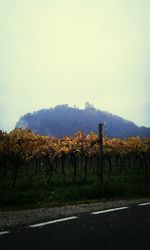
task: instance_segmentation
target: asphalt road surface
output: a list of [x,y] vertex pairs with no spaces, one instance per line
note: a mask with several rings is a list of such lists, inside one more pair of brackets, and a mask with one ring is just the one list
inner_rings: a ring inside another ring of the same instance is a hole
[[42,222],[32,225],[27,225],[23,227],[10,228],[5,231],[0,232],[0,250],[48,250],[98,250],[100,249],[105,250],[109,249],[120,250],[150,250],[150,203],[131,205],[130,206],[104,210],[91,213],[84,213],[63,218],[58,218],[54,220]]

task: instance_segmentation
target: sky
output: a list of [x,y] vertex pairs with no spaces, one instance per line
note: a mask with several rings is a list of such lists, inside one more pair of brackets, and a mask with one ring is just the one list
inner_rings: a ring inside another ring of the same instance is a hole
[[71,106],[76,105],[80,108],[84,108],[84,103],[87,101],[94,105],[96,108],[110,112],[132,121],[139,125],[150,126],[150,14],[150,0],[52,0],[6,0],[0,2],[0,130],[9,131],[13,129],[20,116],[43,108],[48,108],[67,103]]

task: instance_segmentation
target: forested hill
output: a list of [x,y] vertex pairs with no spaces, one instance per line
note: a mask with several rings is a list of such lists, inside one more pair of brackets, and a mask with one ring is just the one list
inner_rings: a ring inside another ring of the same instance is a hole
[[83,131],[86,134],[90,132],[97,133],[98,127],[98,123],[105,122],[104,130],[104,134],[110,137],[119,137],[123,138],[133,136],[150,137],[150,128],[139,127],[132,122],[124,119],[120,117],[107,112],[102,111],[97,109],[88,103],[86,103],[85,109],[81,109],[74,107],[70,107],[66,104],[57,106],[55,108],[45,109],[40,110],[35,112],[26,114],[20,118],[16,125],[17,128],[30,128],[34,132],[43,135],[47,135],[51,136],[62,137],[66,135],[72,135],[79,130]]

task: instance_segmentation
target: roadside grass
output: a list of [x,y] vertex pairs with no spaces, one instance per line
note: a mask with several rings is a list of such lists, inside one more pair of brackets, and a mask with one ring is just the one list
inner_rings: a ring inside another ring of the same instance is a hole
[[99,201],[109,199],[118,199],[144,197],[150,197],[150,181],[146,181],[144,177],[140,177],[136,175],[130,173],[124,174],[115,174],[114,172],[110,179],[108,175],[104,175],[103,184],[95,175],[89,174],[88,176],[88,180],[86,183],[80,175],[74,183],[71,176],[72,175],[62,176],[62,174],[54,175],[49,184],[47,184],[47,176],[41,173],[42,174],[25,176],[20,175],[17,181],[16,186],[12,187],[11,182],[11,175],[4,179],[5,178],[0,177],[0,210],[33,208],[42,207],[48,207],[61,206],[70,204],[89,203],[95,201]]

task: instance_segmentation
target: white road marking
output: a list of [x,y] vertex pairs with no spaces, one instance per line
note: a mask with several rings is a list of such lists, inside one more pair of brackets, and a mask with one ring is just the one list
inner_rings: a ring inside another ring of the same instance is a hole
[[120,210],[127,209],[130,207],[118,207],[120,208],[115,208],[104,210],[99,211],[95,212],[90,213],[94,215],[97,214],[101,214],[115,211]]
[[10,233],[9,231],[2,231],[1,233],[0,231],[0,235],[2,235]]
[[52,224],[65,221],[72,220],[78,218],[77,216],[72,216],[74,217],[68,217],[60,219],[49,221],[37,224],[31,225],[28,227],[35,228],[33,227],[38,227],[50,224]]
[[141,203],[137,205],[139,206],[143,206],[150,205],[150,202],[146,202],[148,203]]

